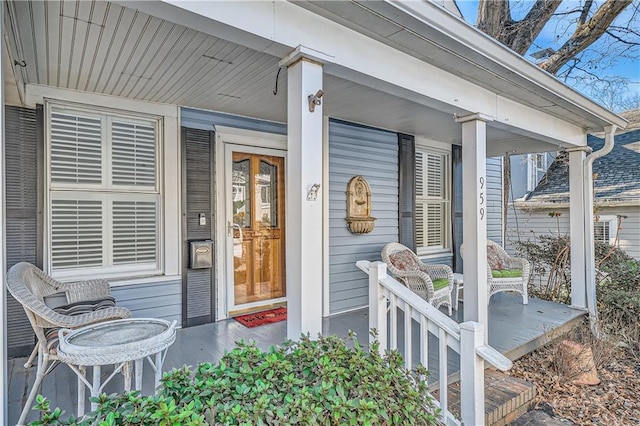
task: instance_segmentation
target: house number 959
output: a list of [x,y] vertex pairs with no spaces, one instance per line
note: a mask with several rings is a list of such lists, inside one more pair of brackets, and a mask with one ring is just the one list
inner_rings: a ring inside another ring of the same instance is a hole
[[485,207],[484,209],[485,202],[485,198],[484,191],[485,181],[484,177],[480,177],[479,180],[480,185],[480,189],[481,191],[479,195],[480,207],[479,211],[481,220],[484,220],[485,212]]

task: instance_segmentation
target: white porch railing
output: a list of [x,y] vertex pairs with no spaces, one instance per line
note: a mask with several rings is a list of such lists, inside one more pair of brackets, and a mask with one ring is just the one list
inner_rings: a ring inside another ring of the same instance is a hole
[[[485,361],[503,371],[509,370],[513,364],[510,360],[493,348],[485,344],[485,331],[483,325],[472,321],[459,324],[418,296],[398,281],[387,275],[385,263],[380,262],[371,262],[363,260],[356,263],[359,268],[369,275],[369,328],[377,329],[381,352],[387,349],[398,349],[398,309],[404,312],[404,360],[407,368],[412,369],[412,319],[419,325],[420,364],[428,368],[428,349],[429,333],[438,338],[438,366],[439,400],[437,404],[441,410],[442,420],[447,425],[484,425],[485,414],[484,403],[484,373]],[[457,419],[448,409],[447,393],[448,381],[448,347],[460,355],[460,399],[461,419]]]

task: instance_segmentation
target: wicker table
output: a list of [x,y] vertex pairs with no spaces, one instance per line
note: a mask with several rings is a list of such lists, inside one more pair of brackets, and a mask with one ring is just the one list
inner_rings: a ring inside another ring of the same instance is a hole
[[[78,377],[78,416],[84,415],[85,395],[85,385],[90,389],[92,397],[98,397],[106,384],[119,372],[123,371],[125,392],[131,390],[131,360],[135,365],[135,389],[141,390],[142,384],[143,361],[146,357],[155,373],[155,388],[159,386],[162,373],[162,368],[168,347],[175,341],[175,332],[176,320],[171,323],[165,320],[148,318],[139,318],[135,319],[125,319],[105,322],[75,330],[63,329],[58,332],[60,338],[58,352],[60,361],[68,364]],[[114,372],[101,384],[101,366],[115,364]],[[87,365],[92,367],[93,379],[91,384],[85,377]],[[97,408],[97,403],[91,402],[92,411]]]

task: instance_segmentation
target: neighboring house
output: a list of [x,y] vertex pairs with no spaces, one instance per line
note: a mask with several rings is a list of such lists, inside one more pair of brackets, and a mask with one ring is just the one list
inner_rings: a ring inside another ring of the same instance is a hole
[[[582,165],[587,133],[601,131],[626,126],[626,121],[581,95],[443,8],[451,2],[264,2],[84,1],[71,4],[61,1],[7,1],[2,3],[4,109],[0,190],[6,190],[1,267],[28,260],[62,281],[98,277],[109,279],[115,299],[138,316],[177,319],[184,327],[211,322],[269,305],[288,304],[288,337],[322,331],[322,317],[368,305],[368,281],[354,263],[361,259],[377,260],[385,243],[401,240],[429,261],[452,264],[460,271],[459,247],[464,233],[465,319],[487,325],[485,238],[501,239],[501,159],[487,159],[508,152],[523,154],[574,148],[572,172],[583,185],[591,185],[591,175]],[[346,227],[346,184],[359,174],[369,182],[375,228],[370,234],[351,234]],[[2,325],[10,356],[28,353],[34,343],[30,327],[18,303],[9,297]],[[213,244],[213,268],[191,268],[189,255],[192,241]],[[574,231],[574,267],[588,270],[590,234]],[[579,222],[590,216],[591,200],[582,198],[583,188],[573,187],[569,195],[578,207],[570,213]],[[575,306],[584,308],[592,279],[577,281]]]
[[[512,201],[525,197],[536,188],[544,176],[547,170],[557,156],[557,151],[549,152],[532,153],[521,155],[509,155],[510,160],[511,176],[509,191],[509,200]],[[640,127],[640,109],[635,109],[620,113],[620,116],[630,121],[625,130],[630,131]]]
[[[611,152],[594,162],[593,167],[595,190],[594,209],[596,213],[594,219],[594,239],[616,245],[633,257],[640,259],[640,128],[616,135],[614,148]],[[567,153],[562,153],[551,165],[544,179],[525,199],[515,202],[515,209],[510,207],[508,217],[508,240],[512,243],[518,239],[529,240],[544,234],[569,234],[569,171]],[[590,135],[587,143],[596,152],[604,146],[603,139]],[[552,212],[561,214],[557,218],[548,216]]]
[[546,152],[542,153],[535,153],[509,156],[511,171],[511,179],[509,189],[509,201],[517,200],[525,196],[535,189],[544,176],[548,168],[556,157],[557,152]]

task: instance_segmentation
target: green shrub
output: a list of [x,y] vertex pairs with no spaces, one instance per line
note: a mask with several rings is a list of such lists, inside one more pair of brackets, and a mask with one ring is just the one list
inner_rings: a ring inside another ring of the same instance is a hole
[[[516,250],[520,256],[527,258],[532,263],[532,272],[549,276],[548,284],[538,287],[529,289],[531,294],[542,299],[565,303],[570,303],[570,239],[565,235],[540,235],[533,241],[515,242]],[[601,273],[597,275],[598,287],[598,298],[601,303],[610,291],[617,290],[631,292],[640,292],[640,263],[622,250],[603,242],[595,241],[595,265]],[[602,279],[606,276],[606,280]]]
[[216,364],[202,363],[193,371],[186,366],[164,374],[159,395],[142,397],[136,392],[101,396],[97,399],[98,409],[79,420],[72,418],[62,421],[60,409],[51,411],[47,400],[39,396],[36,408],[41,411],[43,420],[32,425],[173,425],[177,424],[190,425],[225,424],[236,425],[284,425],[288,424],[315,425],[424,425],[437,424],[436,417],[437,413],[431,398],[427,396],[426,371],[422,367],[411,373],[404,368],[400,354],[394,350],[383,355],[378,354],[379,343],[374,343],[370,352],[363,349],[353,335],[343,340],[331,335],[314,340],[304,336],[299,342],[289,341],[263,352],[253,344],[240,342]]
[[[613,337],[636,354],[640,354],[640,296],[640,262],[632,258],[622,250],[605,243],[595,241],[595,264],[599,271],[596,276],[597,286],[597,297],[600,325],[607,334]],[[570,303],[570,241],[566,235],[540,235],[533,241],[516,243],[516,249],[521,256],[530,260],[533,272],[547,275],[549,278],[546,284],[539,286],[529,286],[529,294],[543,299],[563,303]]]

